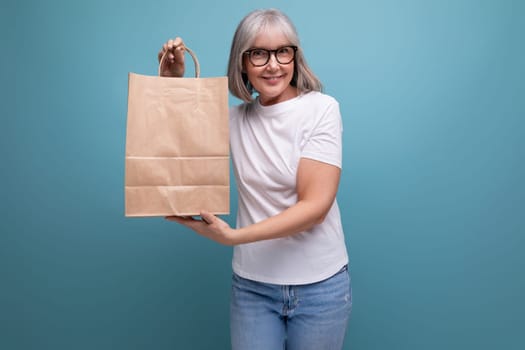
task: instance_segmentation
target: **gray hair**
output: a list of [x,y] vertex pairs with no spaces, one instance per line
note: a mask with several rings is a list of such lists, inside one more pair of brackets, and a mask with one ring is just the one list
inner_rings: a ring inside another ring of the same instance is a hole
[[305,59],[303,52],[299,44],[299,38],[295,27],[289,18],[285,14],[278,10],[274,9],[267,9],[265,10],[256,10],[245,16],[239,24],[234,35],[231,47],[228,68],[228,79],[230,92],[236,97],[246,102],[252,102],[254,89],[248,80],[246,73],[243,73],[243,55],[245,51],[251,48],[257,35],[266,28],[270,26],[275,26],[281,29],[283,34],[287,37],[291,44],[298,47],[295,58],[294,75],[290,84],[297,88],[300,93],[311,91],[322,91],[322,85],[320,81],[308,66]]

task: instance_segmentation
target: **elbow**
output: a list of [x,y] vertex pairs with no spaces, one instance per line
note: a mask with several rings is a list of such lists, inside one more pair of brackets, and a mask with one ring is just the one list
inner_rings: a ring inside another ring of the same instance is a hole
[[305,220],[304,222],[308,228],[305,229],[310,229],[315,226],[322,224],[325,220],[329,213],[331,209],[333,202],[329,203],[328,202],[324,203],[320,203],[315,201],[301,201],[302,206],[302,210],[303,216]]
[[332,208],[335,200],[331,200],[326,202],[322,205],[318,207],[318,210],[315,216],[314,225],[317,225],[322,224],[328,215]]
[[315,226],[323,223],[328,213],[328,211],[323,211],[323,212],[318,214],[314,219],[313,221],[313,225],[311,226]]

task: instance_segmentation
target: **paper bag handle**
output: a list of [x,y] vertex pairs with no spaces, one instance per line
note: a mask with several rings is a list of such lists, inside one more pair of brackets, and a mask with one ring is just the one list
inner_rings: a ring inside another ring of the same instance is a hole
[[[187,47],[184,47],[183,50],[188,52],[191,56],[193,60],[195,67],[195,77],[198,78],[200,77],[200,67],[199,62],[195,54],[192,50]],[[161,58],[160,62],[159,63],[158,75],[161,76],[161,68],[166,56],[168,52],[169,51],[166,51]]]

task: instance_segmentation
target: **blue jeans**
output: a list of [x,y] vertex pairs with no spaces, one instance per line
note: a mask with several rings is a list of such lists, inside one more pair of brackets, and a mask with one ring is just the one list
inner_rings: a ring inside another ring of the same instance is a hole
[[245,279],[233,273],[232,292],[230,310],[230,322],[232,350],[338,350],[342,349],[352,305],[350,277],[346,266],[335,275],[323,281],[305,285],[279,285],[263,283]]

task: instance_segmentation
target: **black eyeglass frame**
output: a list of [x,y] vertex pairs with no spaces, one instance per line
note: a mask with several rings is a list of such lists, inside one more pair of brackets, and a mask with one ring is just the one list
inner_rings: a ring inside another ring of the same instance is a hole
[[[262,48],[255,48],[249,49],[243,52],[244,55],[247,55],[250,62],[254,67],[261,67],[267,65],[270,60],[272,52],[273,53],[276,60],[279,64],[286,65],[291,63],[295,59],[298,48],[298,46],[292,45],[286,45],[278,48],[274,50],[270,50]],[[267,59],[265,63],[263,64],[255,64],[252,62],[251,53],[257,50],[264,51],[268,53]],[[277,56],[277,52],[284,48],[292,48],[293,50],[293,55],[291,60],[285,63],[281,62]]]

